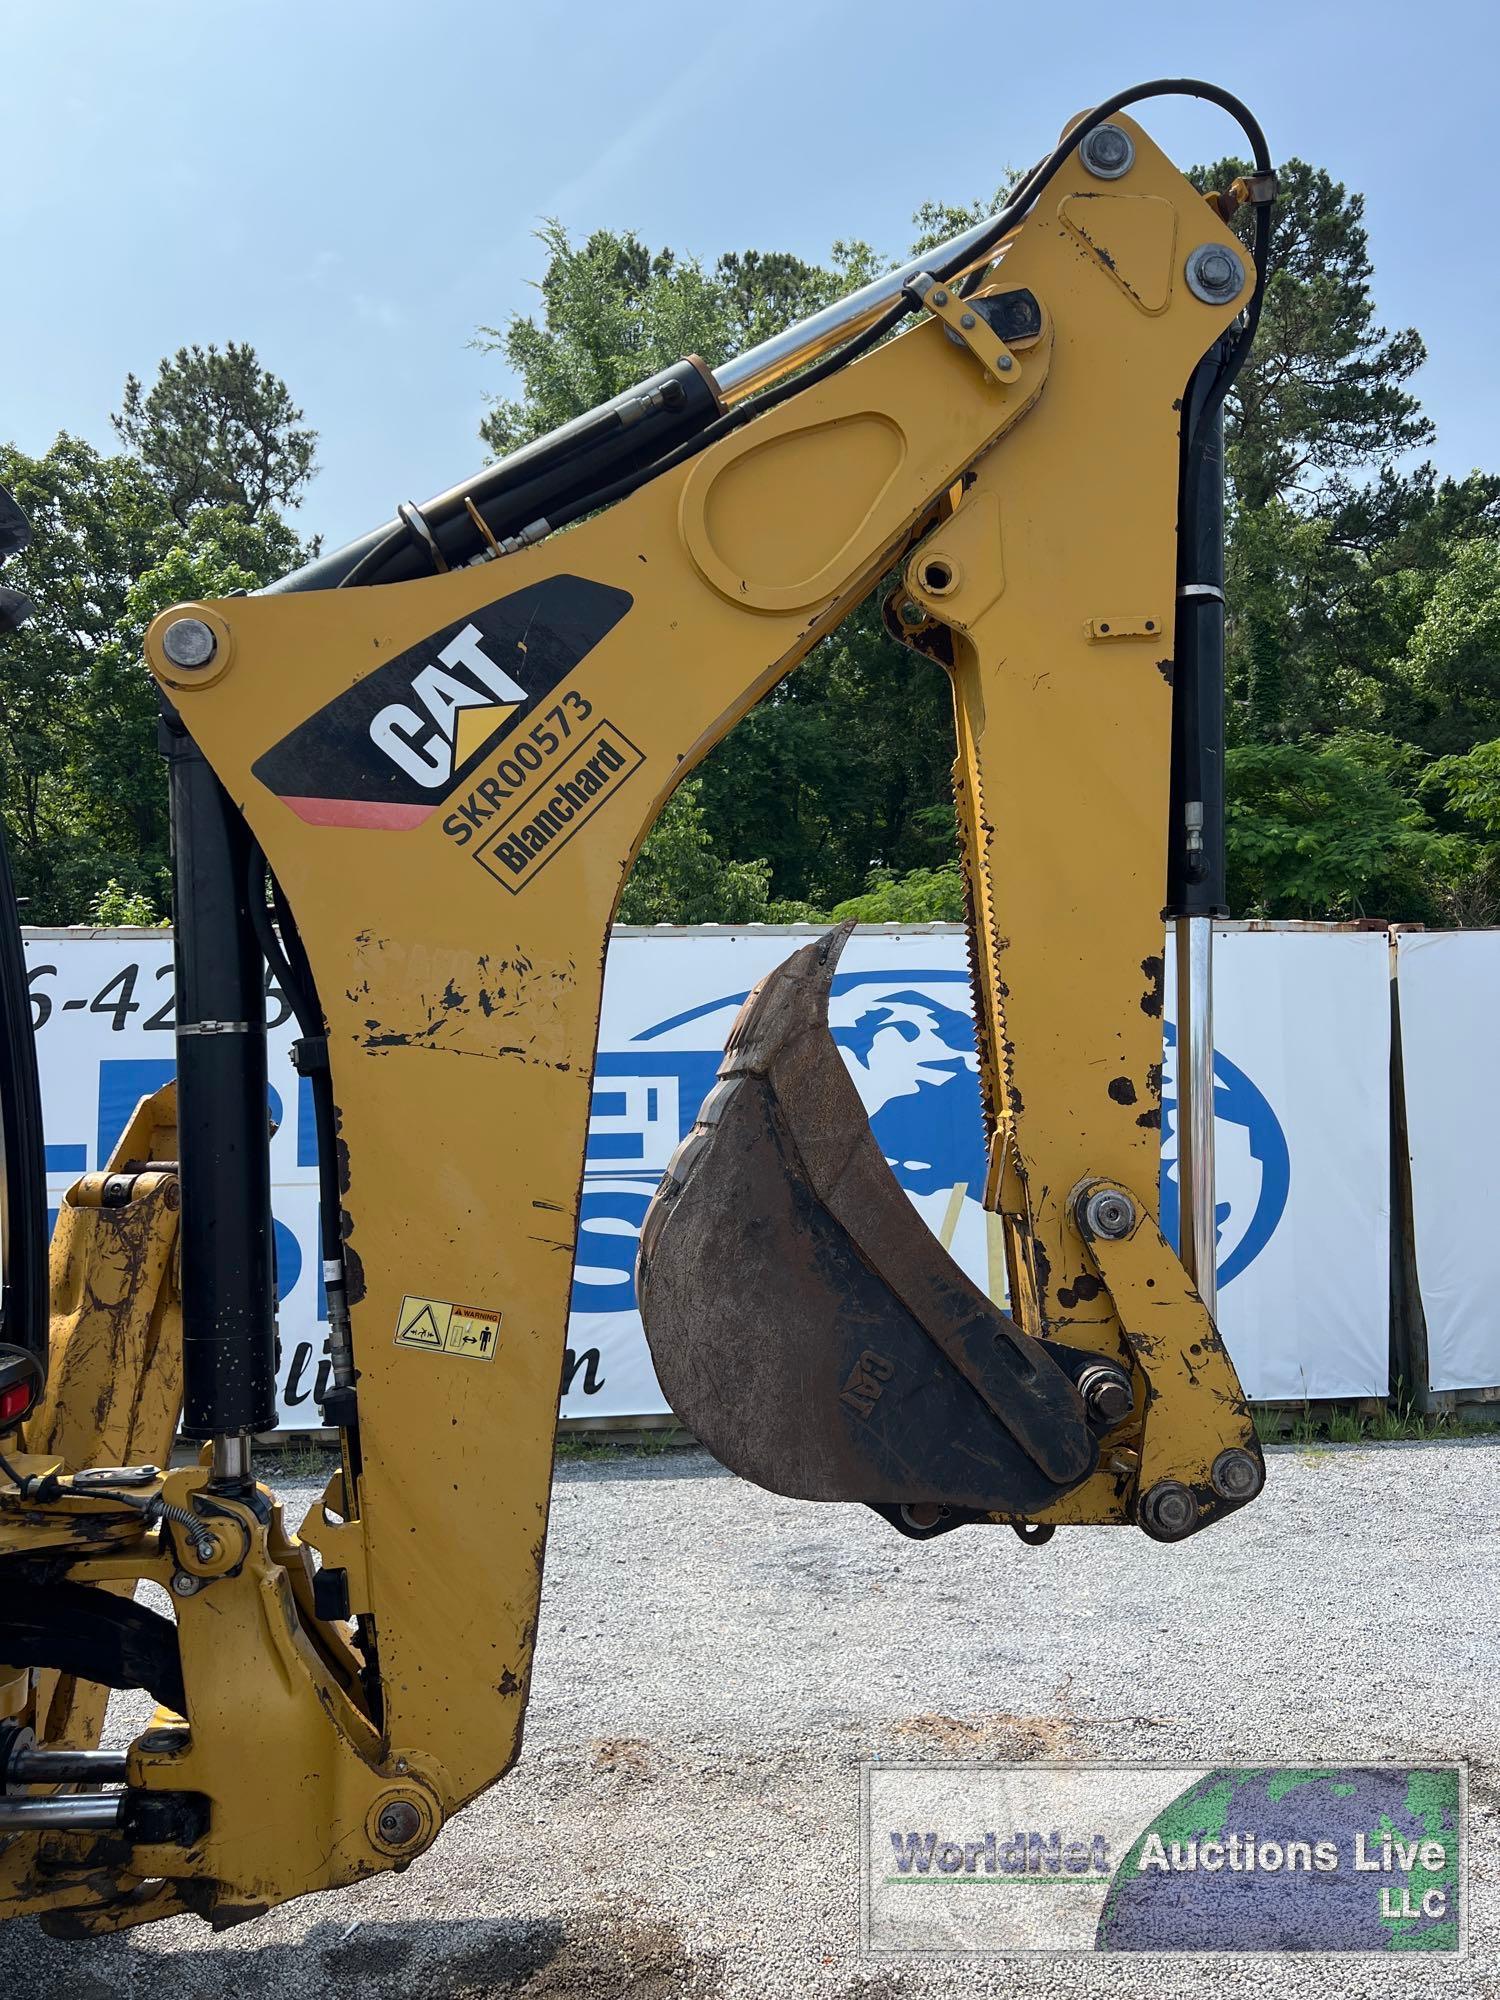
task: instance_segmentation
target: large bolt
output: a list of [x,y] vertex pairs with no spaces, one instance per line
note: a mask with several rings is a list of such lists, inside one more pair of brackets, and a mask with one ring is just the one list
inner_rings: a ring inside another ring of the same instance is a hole
[[378,1835],[382,1842],[392,1848],[408,1847],[422,1832],[422,1817],[415,1805],[405,1800],[397,1800],[390,1803],[381,1810],[377,1822]]
[[1128,1375],[1106,1362],[1084,1369],[1077,1383],[1088,1416],[1108,1428],[1113,1428],[1129,1416],[1133,1408],[1133,1395]]
[[212,662],[217,650],[217,639],[211,627],[199,618],[183,617],[172,621],[164,630],[161,641],[163,653],[174,666],[188,670],[204,668]]
[[1098,126],[1086,136],[1080,147],[1080,159],[1087,170],[1096,177],[1111,180],[1122,177],[1133,164],[1135,153],[1133,143],[1124,129],[1110,122]]
[[1253,1498],[1260,1490],[1264,1482],[1264,1468],[1255,1456],[1242,1448],[1228,1448],[1217,1457],[1211,1470],[1211,1482],[1216,1492],[1225,1499],[1240,1502]]
[[1085,1231],[1090,1237],[1116,1241],[1128,1235],[1135,1222],[1134,1205],[1126,1194],[1116,1189],[1100,1188],[1093,1191],[1085,1201],[1081,1218]]
[[1244,286],[1245,270],[1243,262],[1235,251],[1221,244],[1211,243],[1200,246],[1191,253],[1186,262],[1186,276],[1189,289],[1202,301],[1218,305],[1226,304],[1238,296]]
[[203,1587],[204,1579],[184,1571],[178,1571],[172,1576],[171,1587],[173,1594],[182,1597],[189,1597],[195,1594]]
[[1141,1525],[1158,1539],[1171,1541],[1182,1538],[1193,1530],[1198,1521],[1198,1505],[1195,1497],[1188,1487],[1177,1481],[1163,1480],[1153,1486],[1140,1502],[1139,1515]]

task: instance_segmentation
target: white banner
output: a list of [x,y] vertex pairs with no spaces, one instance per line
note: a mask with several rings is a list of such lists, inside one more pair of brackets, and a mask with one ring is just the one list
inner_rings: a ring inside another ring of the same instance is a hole
[[[1248,1395],[1257,1400],[1291,1401],[1386,1396],[1389,1385],[1389,951],[1386,933],[1254,929],[1225,925],[1215,938],[1215,1102],[1220,1324]],[[1175,1176],[1164,1187],[1164,1222],[1175,1217]],[[1169,946],[1167,990],[1170,1013],[1174,982]],[[1163,1151],[1176,1160],[1170,1136]]]
[[[1386,943],[1383,935],[1229,931],[1216,941],[1220,1321],[1249,1395],[1271,1399],[1382,1395],[1386,1389],[1388,1224]],[[748,988],[800,942],[783,931],[621,932],[610,950],[574,1281],[562,1414],[596,1419],[665,1413],[635,1308],[632,1277],[639,1226],[662,1170],[712,1083],[729,1025]],[[959,931],[862,931],[847,946],[834,986],[830,1023],[888,1159],[918,1209],[936,1230],[956,1183],[968,1188],[952,1249],[974,1279],[987,1282],[979,1108],[965,942]],[[53,1196],[106,1159],[138,1100],[173,1074],[170,938],[161,932],[27,936]],[[317,1246],[315,1145],[310,1097],[288,1061],[294,1026],[276,992],[271,993],[272,1172],[281,1313],[281,1420],[288,1429],[318,1424],[315,1394],[326,1329]],[[1176,1221],[1172,1040],[1169,1018],[1162,1196],[1168,1235]]]
[[1428,1386],[1436,1391],[1500,1386],[1500,1321],[1495,1303],[1500,1283],[1500,1233],[1494,1224],[1494,1165],[1489,1165],[1500,1102],[1500,930],[1397,934],[1397,974],[1417,1271],[1427,1332]]

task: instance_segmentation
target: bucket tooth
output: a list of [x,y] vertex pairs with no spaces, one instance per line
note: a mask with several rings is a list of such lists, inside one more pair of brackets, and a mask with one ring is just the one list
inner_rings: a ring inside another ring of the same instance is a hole
[[923,1223],[884,1158],[827,1023],[836,962],[854,927],[848,924],[798,950],[750,993],[732,1028],[715,1085],[653,1199],[642,1233],[636,1290],[657,1374],[675,1412],[727,1468],[788,1497],[1029,1513],[1055,1501],[1092,1472],[1098,1456],[1076,1385],[1043,1343],[1029,1337],[970,1281]]

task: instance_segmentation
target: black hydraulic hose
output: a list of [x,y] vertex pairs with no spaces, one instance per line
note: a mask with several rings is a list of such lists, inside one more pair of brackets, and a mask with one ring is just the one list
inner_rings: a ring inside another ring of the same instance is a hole
[[[622,430],[617,412],[608,407],[579,420],[575,435],[571,428],[564,445],[546,457],[544,470],[554,481],[592,448],[612,441]],[[358,587],[375,579],[394,552],[403,548],[411,537],[404,525],[364,554],[342,581],[341,587]],[[547,483],[541,476],[522,483],[513,498],[515,513],[534,519],[545,505],[545,497],[537,491]]]
[[[980,243],[935,269],[933,275],[951,281],[959,268],[983,256],[1023,220],[1070,154],[1092,131],[1128,105],[1157,96],[1192,96],[1214,103],[1234,116],[1249,139],[1257,173],[1272,172],[1268,145],[1259,122],[1240,100],[1217,86],[1196,79],[1160,79],[1116,93],[1082,117],[1045,159],[1026,174]],[[901,298],[864,331],[808,369],[741,403],[652,465],[634,471],[549,516],[547,526],[556,530],[623,498],[749,421],[822,381],[871,350],[916,308],[916,300]],[[1215,396],[1199,421],[1212,417],[1248,353],[1259,320],[1264,291],[1270,228],[1269,204],[1257,205],[1254,253],[1255,279],[1242,333],[1224,369]]]
[[3,1234],[4,1268],[0,1278],[0,1342],[25,1348],[45,1372],[49,1353],[47,1189],[43,1121],[27,973],[16,898],[3,835],[0,831],[0,1211],[0,1230]]
[[[341,1194],[338,1181],[336,1114],[326,1053],[325,1027],[311,968],[284,895],[257,843],[251,850],[248,900],[257,939],[298,1023],[306,1069],[313,1105],[317,1153],[320,1253],[323,1262],[325,1287],[343,1282],[331,1276],[332,1267],[342,1271]],[[265,899],[268,877],[280,930],[279,936]]]
[[[20,926],[20,913],[3,832],[0,828],[0,1243],[4,1253],[0,1274],[0,1342],[25,1348],[45,1372],[49,1353],[49,1265],[44,1128],[28,978]],[[7,490],[0,486],[0,563],[25,549],[32,538],[29,521]],[[0,587],[0,634],[16,629],[30,613],[30,604],[20,593]]]
[[720,413],[724,403],[704,364],[690,357],[662,370],[597,407],[516,449],[503,459],[417,508],[403,504],[396,520],[374,530],[346,548],[322,556],[270,587],[271,593],[390,583],[470,561],[494,544],[493,526],[508,535],[507,521],[531,522],[632,466],[647,464]]
[[252,925],[262,952],[298,1021],[303,1035],[320,1032],[309,996],[300,986],[272,922],[266,899],[268,864],[259,844],[252,840],[248,858],[247,898]]
[[[619,405],[633,399],[635,392],[574,420],[553,438],[540,440],[476,480],[466,492],[481,504],[487,531],[499,541],[530,527],[539,539],[627,496],[760,415],[821,382],[870,351],[918,307],[915,299],[899,298],[867,328],[813,365],[701,424],[661,456],[634,465],[613,480],[578,491],[578,478],[588,479],[588,457],[607,458],[619,428]],[[1236,119],[1249,141],[1258,173],[1271,173],[1269,149],[1258,120],[1234,94],[1200,79],[1159,79],[1122,90],[1092,109],[1022,178],[980,242],[935,267],[933,274],[952,283],[958,271],[993,249],[1026,215],[1067,158],[1093,130],[1129,105],[1159,96],[1192,96],[1217,105]],[[339,587],[366,586],[398,578],[382,576],[398,558],[412,554],[412,531],[405,525],[370,537],[342,576],[328,579]],[[1265,205],[1257,206],[1254,289],[1246,311],[1244,334],[1227,367],[1218,400],[1222,400],[1254,337],[1264,286],[1270,216]],[[983,266],[970,272],[966,290],[983,282]],[[301,587],[290,578],[276,588]],[[548,505],[549,495],[561,497],[562,505]],[[306,587],[317,587],[309,569]],[[338,561],[325,558],[314,570]]]

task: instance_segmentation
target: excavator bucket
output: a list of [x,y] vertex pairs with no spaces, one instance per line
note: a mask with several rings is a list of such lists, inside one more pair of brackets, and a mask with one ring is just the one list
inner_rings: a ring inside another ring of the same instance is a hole
[[752,990],[733,1025],[715,1087],[673,1159],[644,1221],[637,1277],[638,1298],[658,1377],[675,1412],[726,1467],[768,1489],[797,1498],[1028,1515],[1058,1499],[1092,1472],[1098,1452],[1070,1366],[1093,1359],[1030,1338],[973,1284],[922,1222],[884,1158],[827,1023],[834,970],[852,924],[800,949]]

